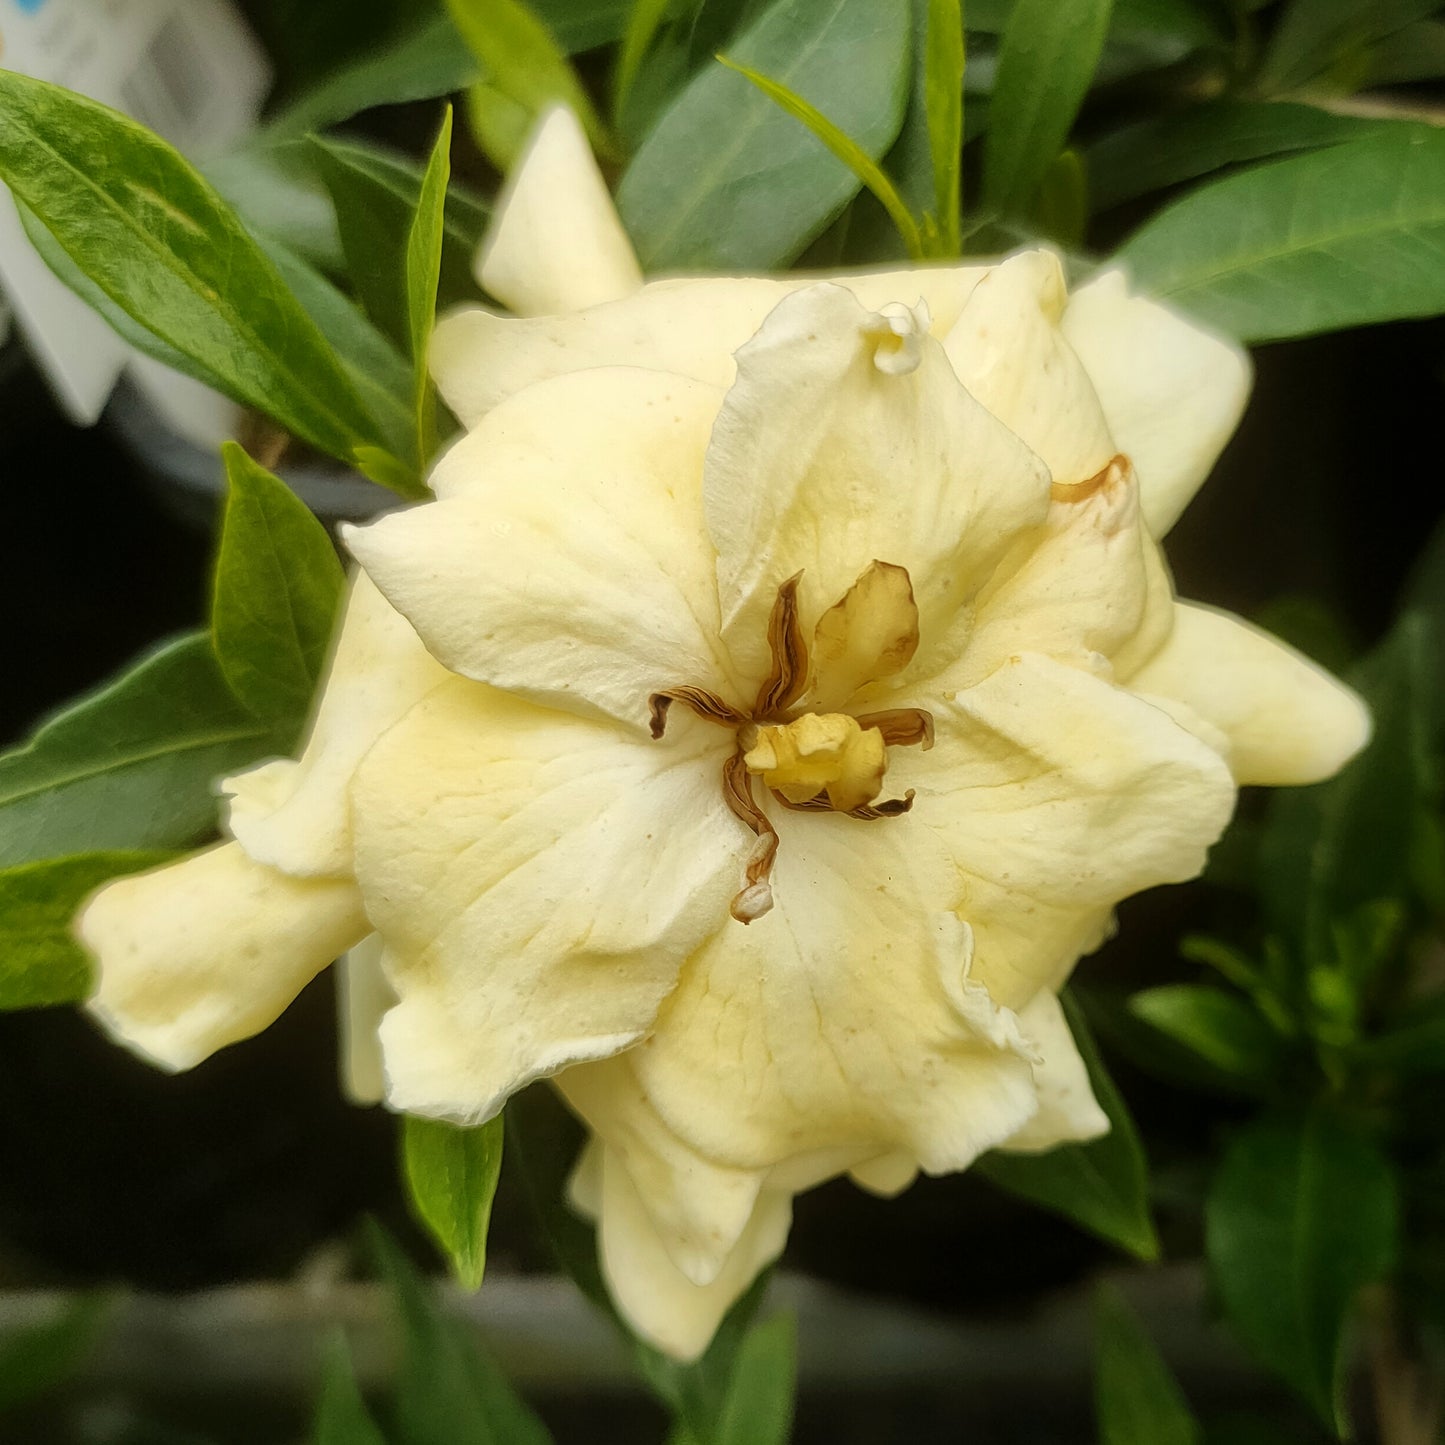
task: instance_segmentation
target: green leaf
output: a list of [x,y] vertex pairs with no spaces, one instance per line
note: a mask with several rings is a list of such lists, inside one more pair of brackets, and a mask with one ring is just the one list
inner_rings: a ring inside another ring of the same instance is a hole
[[1100,1445],[1197,1445],[1201,1433],[1171,1372],[1115,1287],[1100,1285],[1095,1294],[1095,1325],[1096,1359],[1094,1391]]
[[1395,130],[1419,130],[1409,123],[1338,115],[1309,104],[1217,100],[1172,113],[1150,117],[1109,133],[1086,150],[1093,205],[1097,212],[1224,168],[1300,150],[1312,150]]
[[1215,1287],[1229,1322],[1257,1358],[1302,1393],[1325,1422],[1344,1434],[1348,1426],[1343,1407],[1342,1341],[1360,1289],[1387,1273],[1395,1254],[1398,1206],[1396,1181],[1389,1163],[1372,1144],[1349,1129],[1321,1106],[1305,1114],[1269,1116],[1249,1124],[1233,1138],[1213,1183],[1206,1205],[1206,1251]]
[[442,1121],[409,1116],[403,1118],[404,1174],[413,1208],[450,1261],[458,1278],[468,1289],[479,1289],[484,1275],[488,1229],[503,1154],[503,1124],[501,1115],[482,1125],[467,1129]]
[[961,248],[961,176],[964,135],[963,81],[965,66],[965,45],[963,23],[963,0],[928,0],[925,57],[924,98],[933,174],[935,214],[940,233],[942,254],[954,257]]
[[413,406],[418,438],[418,470],[424,472],[436,445],[436,398],[426,362],[435,321],[443,255],[446,198],[450,176],[450,151],[452,132],[452,108],[447,105],[440,130],[424,175],[414,220],[408,237],[405,268],[410,348],[414,372]]
[[1134,994],[1129,1001],[1130,1011],[1138,1018],[1221,1073],[1256,1086],[1268,1083],[1277,1075],[1285,1053],[1284,1041],[1254,1007],[1237,995],[1214,987],[1181,984],[1157,987]]
[[257,245],[212,187],[170,146],[126,117],[59,87],[8,71],[0,71],[0,176],[51,232],[62,249],[118,307],[170,346],[192,357],[241,402],[255,407],[322,450],[346,460],[358,443],[387,442],[339,358]]
[[644,58],[652,44],[670,8],[671,0],[632,0],[627,25],[614,71],[612,109],[614,128],[621,134],[628,104]]
[[1371,43],[1435,12],[1440,0],[1372,0],[1368,5],[1356,0],[1292,0],[1276,28],[1254,84],[1262,93],[1275,94],[1291,91],[1343,65],[1362,62],[1364,52]]
[[86,1295],[67,1305],[53,1321],[9,1334],[0,1341],[0,1412],[15,1408],[63,1384],[79,1368],[96,1343],[110,1306],[104,1296]]
[[[311,137],[309,142],[336,209],[350,279],[372,320],[395,344],[410,348],[405,291],[406,249],[410,228],[420,200],[423,171],[408,157],[366,141]],[[447,303],[478,298],[479,293],[470,269],[489,218],[489,208],[471,191],[454,182],[448,186],[444,216],[443,247],[439,301]]]
[[[737,75],[718,65],[706,66],[662,113],[622,177],[616,200],[645,269],[741,270],[779,266],[795,256],[857,190],[858,181],[818,140]],[[806,100],[873,159],[882,154],[898,132],[906,97],[910,27],[908,7],[866,0],[824,0],[815,6],[777,0],[728,47],[732,58]]]
[[1445,1074],[1445,998],[1435,997],[1423,1001],[1413,1000],[1407,1006],[1398,1025],[1357,1046],[1357,1056],[1368,1064],[1405,1075],[1428,1074]]
[[163,851],[89,853],[19,865],[0,871],[0,1009],[8,1010],[76,1003],[89,993],[92,981],[89,957],[70,933],[75,912],[92,891],[111,878],[157,866],[174,855]]
[[436,16],[379,52],[368,53],[341,66],[271,119],[262,136],[271,140],[322,130],[377,106],[429,100],[464,90],[479,78],[478,65],[449,16]]
[[[521,0],[445,0],[452,20],[483,71],[483,80],[524,113],[530,126],[548,106],[560,103],[571,109],[582,123],[595,149],[604,156],[615,155],[616,147],[562,50],[545,23]],[[504,166],[515,162],[516,154],[491,156]]]
[[796,1322],[791,1315],[779,1315],[750,1329],[737,1353],[728,1390],[710,1445],[786,1445],[791,1431],[797,1370]]
[[884,206],[913,258],[920,259],[925,255],[923,238],[918,225],[891,182],[872,158],[830,120],[805,100],[778,82],[724,56],[718,56],[720,63],[744,76],[788,114],[806,126],[858,179]]
[[1063,148],[1099,61],[1109,24],[1112,0],[1079,0],[1063,5],[1055,0],[1017,0],[1002,37],[984,145],[982,197],[984,207],[1007,216],[1027,216],[1041,181]]
[[378,1227],[371,1230],[373,1248],[396,1305],[402,1328],[402,1358],[398,1372],[394,1421],[396,1436],[407,1445],[550,1445],[551,1437],[538,1418],[514,1391],[472,1330],[441,1315],[427,1286],[396,1245]]
[[1432,315],[1445,308],[1445,133],[1400,127],[1349,143],[1283,159],[1202,186],[1168,207],[1133,236],[1119,253],[1141,286],[1243,340],[1258,342],[1407,317]]
[[339,1330],[328,1345],[320,1394],[318,1400],[310,1445],[386,1445],[385,1439],[366,1407],[356,1383],[345,1336]]
[[225,683],[206,634],[188,634],[159,647],[100,688],[74,702],[42,726],[25,745],[0,757],[0,866],[91,851],[187,848],[214,832],[216,820],[215,779],[290,747],[293,738],[279,736],[240,705]]
[[1407,611],[1382,644],[1351,673],[1351,680],[1371,705],[1376,729],[1371,744],[1332,780],[1306,788],[1283,790],[1273,797],[1260,843],[1259,888],[1270,927],[1292,941],[1306,968],[1332,965],[1337,961],[1333,922],[1376,900],[1404,897],[1410,888],[1412,820],[1434,791],[1430,703],[1438,687],[1439,638],[1427,615]]
[[1084,1016],[1075,1001],[1064,995],[1065,1014],[1088,1071],[1095,1097],[1111,1123],[1110,1133],[1090,1143],[1063,1145],[1039,1154],[991,1152],[973,1166],[986,1179],[1007,1192],[1056,1213],[1139,1258],[1157,1260],[1159,1249],[1148,1202],[1147,1165],[1135,1125],[1119,1092],[1106,1071]]
[[299,732],[310,710],[340,609],[345,582],[344,572],[326,529],[285,484],[249,457],[237,443],[229,442],[222,447],[228,490],[214,577],[211,616],[212,643],[224,677],[234,695],[261,720],[282,731]]

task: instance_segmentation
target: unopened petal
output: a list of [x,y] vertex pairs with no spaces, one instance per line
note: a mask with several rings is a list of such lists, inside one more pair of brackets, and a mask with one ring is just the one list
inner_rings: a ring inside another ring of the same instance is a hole
[[501,196],[496,216],[478,258],[478,277],[484,289],[520,315],[538,315],[578,310],[630,294],[642,284],[640,267],[579,121],[569,109],[555,106],[541,118]]
[[1169,641],[1129,681],[1130,688],[1179,700],[1227,735],[1230,744],[1228,761],[1238,783],[1271,785],[1308,784],[1330,777],[1365,745],[1370,735],[1369,712],[1357,694],[1314,663],[1268,634],[1227,613],[1193,603],[1179,603]]
[[1093,278],[1070,297],[1060,328],[1089,374],[1118,448],[1131,457],[1140,478],[1143,512],[1154,537],[1164,536],[1208,474],[1239,421],[1251,384],[1251,366],[1244,350],[1158,303],[1130,293],[1124,273],[1112,269]]
[[748,836],[725,806],[718,782],[728,740],[721,730],[686,715],[669,732],[666,746],[456,678],[423,701],[373,748],[355,780],[358,879],[373,921],[388,943],[387,974],[400,999],[381,1026],[391,1104],[398,1109],[474,1123],[491,1116],[514,1089],[574,1062],[608,1056],[637,1041],[650,1025],[683,960],[724,923]]
[[347,534],[347,543],[394,605],[411,620],[436,658],[462,675],[570,710],[611,716],[645,733],[650,693],[682,685],[725,687],[727,660],[720,647],[712,554],[703,529],[700,491],[704,450],[720,396],[711,388],[672,375],[609,367],[556,379],[521,393],[454,448],[443,464],[448,480],[465,471],[465,486],[449,481],[444,500],[396,513]]
[[239,844],[230,842],[154,871],[121,879],[100,889],[78,916],[77,934],[96,959],[99,981],[88,1008],[114,1037],[164,1069],[188,1069],[227,1044],[252,1036],[271,1024],[311,979],[369,930],[355,886],[343,881],[296,879],[249,859]]

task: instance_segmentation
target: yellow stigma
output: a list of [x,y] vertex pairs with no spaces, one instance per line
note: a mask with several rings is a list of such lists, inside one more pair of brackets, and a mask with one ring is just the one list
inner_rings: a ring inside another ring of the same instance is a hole
[[742,760],[749,774],[761,776],[765,785],[793,804],[803,804],[826,792],[829,805],[842,813],[864,806],[879,795],[886,766],[885,739],[877,727],[862,728],[854,717],[842,713],[806,714],[787,724],[759,726]]

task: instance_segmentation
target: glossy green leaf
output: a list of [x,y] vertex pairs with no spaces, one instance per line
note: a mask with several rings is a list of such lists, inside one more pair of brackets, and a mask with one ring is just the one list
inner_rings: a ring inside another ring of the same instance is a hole
[[1419,129],[1407,123],[1338,115],[1316,106],[1303,104],[1217,100],[1178,111],[1149,117],[1106,134],[1086,151],[1092,201],[1097,211],[1198,178],[1228,166],[1339,144],[1377,134]]
[[1103,1285],[1096,1291],[1094,1316],[1096,1355],[1094,1389],[1099,1445],[1197,1445],[1201,1433],[1172,1373],[1116,1288]]
[[460,1127],[444,1121],[405,1116],[403,1120],[404,1175],[413,1207],[451,1263],[459,1280],[470,1290],[480,1288],[485,1270],[487,1236],[503,1151],[503,1125],[501,1116],[477,1127]]
[[1174,1043],[1186,1049],[1223,1074],[1255,1084],[1266,1083],[1276,1075],[1284,1055],[1284,1040],[1245,998],[1211,986],[1165,985],[1137,993],[1129,999],[1131,1012]]
[[1366,5],[1357,0],[1290,0],[1274,33],[1254,82],[1262,94],[1284,94],[1317,79],[1328,79],[1329,73],[1343,67],[1363,70],[1365,51],[1373,42],[1433,13],[1439,8],[1439,0],[1372,0]]
[[329,1344],[326,1355],[321,1390],[317,1404],[310,1445],[387,1445],[385,1438],[368,1410],[357,1386],[344,1333],[338,1332]]
[[211,622],[212,643],[225,680],[236,697],[261,720],[282,732],[299,733],[311,708],[339,611],[345,582],[344,572],[326,529],[286,485],[253,460],[238,444],[231,442],[222,447],[228,490],[213,583]]
[[1156,1260],[1159,1250],[1148,1200],[1147,1164],[1132,1116],[1104,1066],[1090,1030],[1077,1004],[1065,995],[1065,1011],[1076,1042],[1088,1068],[1094,1095],[1111,1122],[1110,1133],[1090,1143],[1063,1145],[1038,1155],[993,1151],[973,1166],[984,1178],[1009,1193],[1054,1212],[1141,1259]]
[[737,1352],[732,1377],[710,1445],[787,1445],[791,1431],[797,1371],[797,1332],[794,1317],[781,1314],[750,1329]]
[[837,158],[843,162],[884,207],[896,226],[911,256],[918,260],[925,254],[922,234],[918,225],[892,183],[877,164],[862,148],[812,105],[780,83],[724,56],[719,56],[722,64],[744,76],[783,110],[808,128]]
[[1306,788],[1284,790],[1271,799],[1267,825],[1260,839],[1260,894],[1271,927],[1292,942],[1306,966],[1332,965],[1336,958],[1335,922],[1369,903],[1402,896],[1410,889],[1412,821],[1434,789],[1431,701],[1439,686],[1440,641],[1429,616],[1407,611],[1386,640],[1350,676],[1373,710],[1375,731],[1370,745],[1332,780]]
[[71,934],[71,925],[77,909],[93,890],[111,878],[157,866],[173,856],[166,851],[89,853],[19,865],[0,871],[0,1009],[6,1010],[76,1003],[91,991],[91,966],[87,955]]
[[1112,0],[1079,0],[1065,5],[1053,0],[1017,0],[1002,36],[984,147],[982,193],[983,206],[1004,215],[1023,216],[1029,212],[1040,184],[1064,146],[1099,61],[1109,24]]
[[0,71],[0,176],[48,229],[65,252],[121,310],[226,383],[227,393],[263,412],[323,451],[346,460],[358,444],[387,442],[337,355],[263,253],[210,185],[170,146],[128,118],[73,93],[10,71]]
[[110,1308],[103,1296],[91,1295],[78,1297],[48,1323],[23,1329],[0,1338],[0,1412],[15,1408],[63,1384],[84,1362],[96,1343]]
[[964,0],[928,0],[924,69],[924,97],[934,184],[934,209],[943,255],[957,255],[961,247],[962,151],[964,139],[963,81],[965,65]]
[[[310,142],[336,209],[349,276],[372,320],[395,344],[410,347],[405,294],[406,245],[420,198],[423,170],[410,158],[369,142],[313,137]],[[439,301],[444,304],[480,297],[470,268],[489,218],[488,206],[468,189],[452,181],[446,195]]]
[[[615,145],[597,114],[588,95],[548,26],[524,0],[445,0],[453,22],[480,66],[483,81],[523,112],[529,126],[549,105],[564,104],[578,116],[598,152],[605,155],[615,153]],[[515,154],[492,157],[508,165],[517,159]]]
[[424,175],[414,220],[407,241],[405,274],[410,351],[414,371],[413,404],[418,440],[418,470],[424,473],[436,446],[436,395],[428,370],[428,351],[435,324],[443,254],[445,226],[445,205],[450,175],[450,152],[452,133],[452,108],[448,106]]
[[[660,116],[621,179],[616,201],[645,269],[741,270],[782,265],[796,255],[858,189],[857,179],[818,140],[744,79],[720,65],[706,65]],[[882,155],[899,131],[907,89],[910,25],[907,5],[878,5],[875,0],[828,0],[809,6],[776,0],[727,47],[731,58],[804,98],[872,158]]]
[[1402,128],[1270,163],[1202,186],[1170,205],[1132,237],[1119,253],[1141,286],[1245,341],[1263,341],[1406,317],[1433,315],[1445,309],[1445,132]]
[[1342,1342],[1360,1289],[1386,1274],[1395,1255],[1398,1205],[1396,1181],[1390,1165],[1378,1150],[1321,1107],[1305,1114],[1263,1117],[1244,1127],[1232,1140],[1211,1188],[1206,1207],[1206,1251],[1215,1288],[1230,1324],[1259,1361],[1280,1375],[1309,1401],[1324,1421],[1343,1432],[1347,1425],[1343,1407]]
[[373,1246],[401,1322],[402,1355],[397,1378],[393,1434],[407,1445],[550,1445],[551,1437],[538,1418],[512,1388],[474,1330],[442,1314],[431,1290],[399,1249],[378,1227],[371,1230]]
[[290,747],[290,742],[246,710],[228,689],[206,634],[189,634],[160,646],[92,693],[79,698],[40,727],[27,744],[0,756],[0,866],[93,851],[186,848],[214,832],[218,810],[211,786],[217,778]]

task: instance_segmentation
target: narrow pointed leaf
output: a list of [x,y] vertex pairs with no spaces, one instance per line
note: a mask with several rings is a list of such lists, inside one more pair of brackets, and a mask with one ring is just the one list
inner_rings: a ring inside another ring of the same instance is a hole
[[1040,1154],[1017,1154],[995,1151],[978,1161],[973,1168],[997,1187],[1057,1214],[1143,1260],[1157,1259],[1159,1249],[1148,1201],[1147,1163],[1131,1115],[1103,1063],[1081,1010],[1065,995],[1065,1011],[1078,1048],[1087,1065],[1095,1097],[1111,1122],[1110,1133],[1090,1143],[1062,1145]]
[[1099,1445],[1198,1445],[1200,1430],[1170,1370],[1116,1289],[1101,1285],[1095,1297],[1096,1368],[1094,1385]]
[[1026,216],[1045,174],[1063,149],[1098,64],[1110,22],[1111,0],[1079,0],[1063,5],[1055,0],[1016,0],[1003,33],[984,144],[983,206],[1005,215]]
[[427,366],[428,350],[435,323],[445,232],[445,205],[450,173],[450,151],[452,132],[452,108],[448,105],[423,180],[406,250],[406,282],[410,348],[413,367],[413,406],[418,442],[417,463],[419,472],[424,472],[436,445],[436,397]]
[[345,460],[357,444],[386,442],[337,355],[267,258],[212,187],[172,147],[126,117],[64,89],[8,71],[0,71],[0,177],[53,235],[59,245],[102,292],[145,328],[225,382],[229,395],[263,412],[322,450]]
[[922,258],[923,244],[918,224],[891,182],[878,165],[862,148],[812,105],[782,84],[724,56],[718,56],[722,64],[744,76],[788,114],[803,124],[841,160],[888,211],[912,257]]
[[1255,1086],[1271,1081],[1279,1071],[1284,1055],[1284,1041],[1249,1002],[1240,996],[1208,985],[1164,985],[1132,995],[1128,1005],[1134,1016],[1226,1076]]
[[344,572],[325,528],[286,485],[253,460],[236,442],[223,446],[228,492],[213,585],[211,634],[216,656],[232,693],[259,718],[279,730],[298,732],[308,715],[335,626],[344,587]]
[[797,1372],[797,1328],[791,1315],[779,1315],[752,1328],[738,1350],[724,1405],[712,1438],[713,1445],[786,1445],[791,1433]]
[[925,58],[925,104],[934,181],[935,209],[944,255],[957,255],[961,245],[961,178],[964,119],[963,81],[965,64],[963,0],[928,0]]
[[627,26],[617,60],[613,83],[612,111],[614,128],[621,131],[630,96],[645,57],[670,7],[670,0],[632,0]]
[[[616,200],[645,270],[688,268],[724,270],[779,266],[795,256],[859,188],[857,179],[818,139],[737,74],[711,63],[664,109],[623,175]],[[907,6],[866,0],[825,0],[816,6],[776,0],[727,47],[731,58],[802,97],[876,161],[897,135],[906,99],[911,24]]]
[[1236,1134],[1216,1175],[1206,1206],[1206,1253],[1218,1297],[1233,1328],[1258,1359],[1297,1389],[1328,1425],[1344,1434],[1348,1427],[1343,1404],[1342,1343],[1360,1288],[1384,1276],[1395,1256],[1398,1211],[1397,1186],[1390,1164],[1369,1141],[1348,1129],[1321,1106],[1303,1115],[1264,1116]]
[[404,1116],[403,1123],[404,1175],[413,1208],[448,1258],[458,1278],[468,1289],[479,1289],[484,1275],[489,1222],[503,1154],[503,1126],[501,1116],[477,1127],[459,1127],[443,1121]]
[[1203,185],[1169,206],[1130,238],[1119,254],[1141,286],[1243,340],[1257,342],[1445,311],[1445,132],[1401,126],[1351,143],[1290,157]]
[[0,866],[90,851],[185,848],[206,839],[216,828],[215,778],[287,749],[292,743],[245,709],[228,689],[206,634],[188,634],[164,644],[47,721],[25,745],[0,756]]
[[386,1445],[385,1439],[366,1407],[356,1383],[345,1336],[339,1333],[328,1345],[322,1383],[311,1439],[311,1445]]

